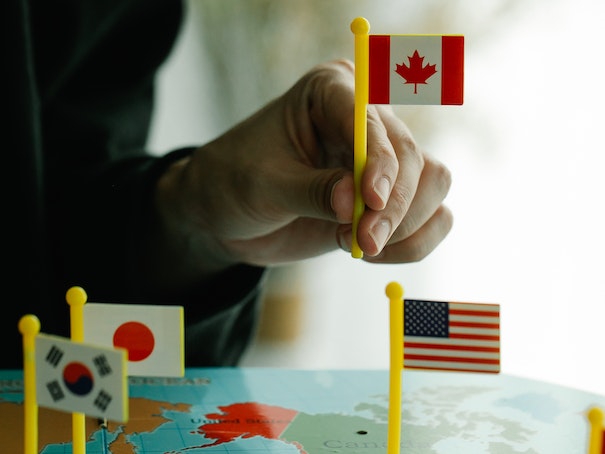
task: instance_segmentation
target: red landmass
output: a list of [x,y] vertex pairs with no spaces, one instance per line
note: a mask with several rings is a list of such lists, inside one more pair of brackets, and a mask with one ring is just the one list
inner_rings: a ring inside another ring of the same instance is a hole
[[238,438],[251,438],[257,436],[277,440],[297,415],[297,411],[276,406],[249,402],[247,403],[237,403],[226,406],[218,407],[221,413],[214,413],[206,415],[205,423],[198,428],[197,433],[203,434],[205,438],[216,440],[212,443],[203,447],[215,446],[233,441]]

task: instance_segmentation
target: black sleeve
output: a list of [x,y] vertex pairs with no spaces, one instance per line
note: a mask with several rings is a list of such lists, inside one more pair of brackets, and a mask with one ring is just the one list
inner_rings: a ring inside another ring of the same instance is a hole
[[158,297],[145,291],[145,285],[134,279],[141,264],[140,238],[145,235],[154,216],[152,201],[157,178],[174,161],[191,150],[178,150],[161,157],[150,156],[144,149],[153,105],[155,73],[173,47],[182,19],[182,4],[176,0],[114,0],[94,1],[68,0],[6,0],[3,18],[10,93],[7,109],[15,113],[7,132],[8,144],[3,148],[5,168],[14,176],[14,187],[1,192],[10,213],[10,235],[3,259],[12,266],[7,269],[3,308],[6,316],[0,319],[0,340],[12,352],[0,367],[21,367],[17,321],[25,312],[39,315],[45,333],[69,335],[65,293],[73,284],[83,286],[92,302],[180,304],[185,306],[188,365],[234,365],[253,332],[262,269],[244,265],[231,268],[214,282],[173,298]]
[[[72,231],[69,241],[72,250],[68,257],[77,259],[69,265],[70,271],[66,274],[71,278],[78,277],[73,283],[84,287],[92,301],[174,304],[185,306],[186,339],[186,362],[188,366],[232,366],[236,364],[248,345],[254,333],[257,317],[259,296],[264,269],[247,265],[238,265],[224,272],[211,282],[206,282],[188,292],[169,299],[147,293],[145,283],[139,285],[137,269],[143,254],[138,251],[139,239],[154,216],[154,210],[152,201],[155,182],[169,164],[188,154],[191,149],[181,149],[160,158],[140,158],[126,160],[112,167],[110,171],[103,173],[104,182],[93,184],[93,193],[97,200],[92,206],[98,206],[100,213],[111,213],[99,219],[93,212],[88,222],[96,224],[94,231],[99,233],[98,238],[91,237],[87,229],[80,226]],[[71,225],[78,224],[76,219],[72,219]]]

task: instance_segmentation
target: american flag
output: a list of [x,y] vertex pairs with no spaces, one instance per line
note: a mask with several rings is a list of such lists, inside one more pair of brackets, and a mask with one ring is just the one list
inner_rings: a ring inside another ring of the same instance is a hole
[[411,300],[404,300],[404,354],[403,367],[408,368],[497,373],[500,371],[500,306],[495,304],[488,304]]

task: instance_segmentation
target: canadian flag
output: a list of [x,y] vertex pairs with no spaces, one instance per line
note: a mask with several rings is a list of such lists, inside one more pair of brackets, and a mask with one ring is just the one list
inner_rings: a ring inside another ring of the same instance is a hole
[[446,105],[463,105],[464,43],[464,37],[459,35],[369,35],[369,104]]
[[124,304],[88,303],[83,307],[84,327],[84,338],[86,342],[110,347],[127,349],[128,354],[128,376],[184,376],[184,312],[182,306]]

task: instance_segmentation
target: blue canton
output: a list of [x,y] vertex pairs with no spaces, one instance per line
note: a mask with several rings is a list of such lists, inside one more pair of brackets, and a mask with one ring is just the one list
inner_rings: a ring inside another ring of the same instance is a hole
[[416,336],[446,338],[449,336],[449,311],[447,302],[431,301],[405,300],[404,305],[404,330],[405,335]]

